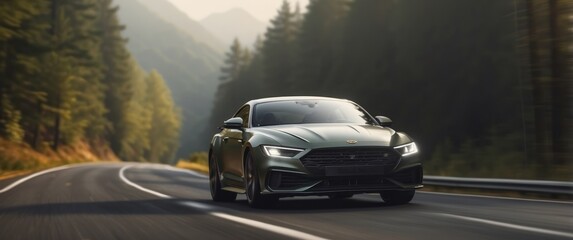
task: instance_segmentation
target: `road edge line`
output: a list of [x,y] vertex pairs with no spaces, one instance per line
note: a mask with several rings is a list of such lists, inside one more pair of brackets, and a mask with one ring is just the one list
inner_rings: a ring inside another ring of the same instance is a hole
[[531,232],[547,234],[548,235],[552,235],[564,237],[573,238],[573,233],[559,231],[527,226],[515,224],[507,223],[479,218],[469,217],[451,214],[439,213],[434,213],[434,214],[447,217],[470,221],[486,224],[513,229]]
[[214,216],[235,222],[253,227],[280,234],[286,236],[298,239],[317,240],[324,240],[326,239],[314,235],[291,229],[258,221],[245,218],[239,217],[224,213],[216,212],[209,213]]
[[166,199],[172,198],[171,196],[160,193],[143,187],[139,185],[134,183],[127,179],[124,175],[125,170],[129,169],[130,168],[134,166],[132,165],[126,165],[120,169],[119,174],[120,179],[125,183],[137,189],[151,194],[162,198],[168,198]]
[[[240,217],[220,212],[211,212],[206,210],[212,209],[212,207],[206,204],[198,203],[191,201],[183,201],[179,204],[189,207],[204,211],[207,211],[208,214],[213,216],[235,222],[253,227],[286,236],[299,239],[324,240],[327,238],[322,238],[317,236],[300,231],[266,223],[250,219]],[[135,165],[128,165],[121,168],[119,172],[119,176],[122,181],[131,186],[137,189],[154,195],[159,197],[172,199],[173,197],[168,195],[157,192],[150,189],[145,188],[137,184],[132,182],[125,177],[124,172]]]
[[22,178],[14,182],[0,190],[0,194],[8,191],[25,182],[38,176],[49,173],[66,169],[70,168],[70,165],[66,165],[58,167],[48,169],[43,171],[38,172]]

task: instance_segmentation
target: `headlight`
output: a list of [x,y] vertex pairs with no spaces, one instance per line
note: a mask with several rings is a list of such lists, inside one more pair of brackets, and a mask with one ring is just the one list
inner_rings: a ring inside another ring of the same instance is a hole
[[268,156],[275,157],[279,157],[288,158],[293,157],[304,150],[305,149],[289,148],[285,147],[269,146],[263,146],[264,151]]
[[415,143],[413,142],[411,143],[395,147],[393,148],[396,149],[402,156],[406,156],[414,154],[418,152],[418,149]]

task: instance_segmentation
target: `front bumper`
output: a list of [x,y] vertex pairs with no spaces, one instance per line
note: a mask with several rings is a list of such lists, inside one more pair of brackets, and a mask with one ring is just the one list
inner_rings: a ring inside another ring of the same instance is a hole
[[[284,196],[325,195],[333,193],[375,193],[390,190],[410,190],[422,187],[423,169],[422,164],[417,155],[412,155],[405,157],[398,156],[395,161],[385,165],[383,168],[379,166],[366,166],[363,162],[357,161],[357,165],[346,165],[340,168],[351,170],[346,171],[341,174],[330,174],[322,168],[310,167],[307,162],[306,166],[301,159],[311,150],[307,150],[292,158],[275,158],[269,157],[261,151],[256,151],[256,164],[258,168],[260,181],[262,188],[262,194],[273,194]],[[371,169],[380,169],[380,171],[373,171]],[[356,172],[352,169],[360,169]]]

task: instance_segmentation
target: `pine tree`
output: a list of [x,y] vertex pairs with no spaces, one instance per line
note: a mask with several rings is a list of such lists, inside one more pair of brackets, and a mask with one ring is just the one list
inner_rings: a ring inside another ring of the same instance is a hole
[[300,89],[305,94],[318,94],[322,89],[324,83],[333,67],[335,56],[336,44],[339,44],[339,40],[343,24],[349,8],[349,0],[311,0],[308,6],[308,10],[301,25],[301,30],[298,41],[298,49],[295,73],[293,81],[296,89]]
[[529,24],[529,32],[528,36],[530,51],[530,69],[533,98],[533,106],[535,125],[535,158],[544,166],[556,163],[564,164],[573,153],[573,126],[572,122],[573,116],[571,112],[573,95],[572,89],[573,85],[571,63],[572,56],[570,48],[572,40],[571,19],[573,12],[573,5],[572,1],[556,0],[549,1],[531,0],[527,2],[527,17]]
[[[395,3],[391,0],[380,0],[378,1],[355,1],[351,3],[349,12],[342,29],[342,37],[339,44],[335,49],[336,59],[335,66],[329,74],[329,83],[324,87],[333,86],[337,86],[333,92],[340,96],[354,99],[360,102],[361,100],[374,99],[381,94],[381,90],[390,92],[388,87],[383,86],[391,81],[391,79],[383,79],[390,77],[394,55],[393,39],[391,31],[391,21]],[[376,84],[376,88],[372,88],[372,84]]]
[[224,65],[221,69],[222,75],[220,78],[221,81],[231,81],[236,80],[242,69],[246,64],[244,57],[245,52],[237,38],[235,38],[229,50],[226,54],[227,59],[225,59]]
[[131,133],[133,132],[127,120],[130,104],[134,94],[134,80],[133,75],[136,69],[125,46],[126,40],[122,37],[121,32],[125,27],[120,24],[117,15],[118,7],[111,7],[112,0],[102,0],[100,3],[100,14],[98,30],[101,32],[102,36],[101,50],[103,62],[104,81],[102,82],[106,85],[105,100],[105,105],[108,110],[106,117],[111,124],[106,131],[107,138],[110,143],[113,150],[122,157],[126,156],[124,149],[128,147]]
[[69,54],[74,58],[74,66],[77,77],[72,86],[75,91],[82,94],[75,94],[71,105],[72,113],[69,120],[64,123],[63,128],[63,138],[70,142],[83,138],[89,139],[94,141],[104,136],[105,130],[109,123],[105,118],[106,109],[104,105],[104,100],[103,69],[100,49],[101,37],[97,28],[99,20],[98,9],[99,0],[75,0],[70,2],[70,23],[74,28],[73,34],[74,40]]
[[[0,96],[5,107],[0,114],[1,121],[8,125],[0,126],[5,134],[16,136],[23,136],[26,141],[26,132],[33,132],[27,140],[35,144],[39,138],[39,131],[41,124],[42,101],[47,95],[36,83],[42,68],[41,56],[49,51],[50,41],[47,42],[50,25],[45,22],[46,17],[49,16],[50,1],[43,1],[20,0],[16,1],[1,1],[0,6],[0,14],[8,17],[1,17],[0,24]],[[10,126],[8,130],[5,126]],[[12,133],[14,130],[17,134]]]
[[[117,16],[118,7],[112,7],[112,0],[5,0],[0,3],[0,137],[16,142],[25,141],[38,148],[50,143],[56,151],[60,145],[74,144],[78,141],[97,142],[101,144],[105,138],[115,152],[125,160],[147,161],[147,157],[152,157],[154,161],[171,159],[177,148],[177,140],[180,123],[179,114],[161,76],[154,72],[148,78],[131,57],[122,34],[124,28],[120,23]],[[240,58],[243,62],[246,55],[240,54]],[[155,141],[152,135],[162,141]],[[151,83],[156,90],[150,88]]]
[[151,114],[151,128],[149,132],[149,139],[150,147],[147,156],[147,160],[154,162],[171,163],[178,146],[177,140],[181,123],[179,115],[180,111],[174,104],[171,94],[162,77],[158,72],[154,70],[150,73],[146,79],[147,85],[147,101],[146,106],[149,110]]
[[[285,89],[290,89],[292,84],[290,81],[294,68],[296,47],[296,39],[299,31],[298,26],[299,26],[298,17],[291,9],[289,2],[285,0],[278,12],[276,17],[271,20],[271,25],[267,30],[263,49],[264,67],[264,76],[266,84],[271,84],[273,82],[279,82],[287,86]],[[267,86],[267,91],[271,94],[280,94],[271,86]]]

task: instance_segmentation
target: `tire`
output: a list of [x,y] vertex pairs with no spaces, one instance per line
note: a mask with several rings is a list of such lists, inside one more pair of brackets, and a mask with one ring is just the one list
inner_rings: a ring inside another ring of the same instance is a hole
[[400,205],[409,203],[413,198],[415,194],[415,190],[407,190],[403,191],[387,191],[380,193],[381,198],[383,199],[385,203],[392,205]]
[[348,193],[338,193],[334,194],[331,194],[327,196],[332,200],[340,200],[345,199],[352,198],[354,194]]
[[245,175],[246,179],[245,183],[246,195],[249,205],[254,208],[267,208],[272,206],[278,201],[278,197],[274,196],[264,195],[261,194],[261,189],[259,181],[258,172],[254,166],[254,162],[251,154],[247,153],[245,157]]
[[212,155],[211,155],[209,159],[209,182],[211,195],[213,201],[220,202],[230,202],[235,200],[237,196],[237,193],[226,191],[221,188],[221,184],[219,176],[218,166],[216,161]]

